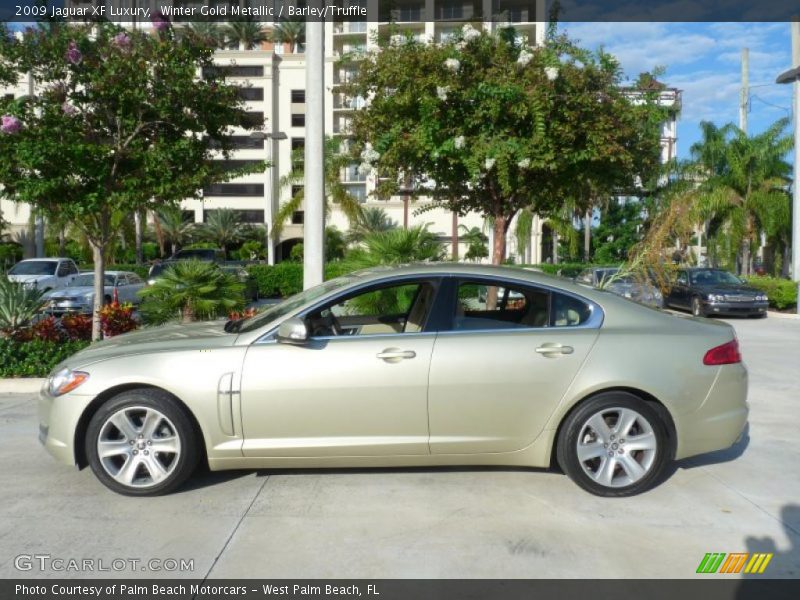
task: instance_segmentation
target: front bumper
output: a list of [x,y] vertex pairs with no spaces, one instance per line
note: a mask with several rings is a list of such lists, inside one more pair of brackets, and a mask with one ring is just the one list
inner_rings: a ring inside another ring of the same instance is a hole
[[707,314],[732,315],[763,315],[767,313],[768,306],[768,302],[711,302],[705,301],[704,306]]
[[75,440],[75,434],[82,414],[93,398],[88,396],[71,393],[56,397],[50,395],[47,390],[47,381],[39,392],[38,408],[39,422],[39,441],[45,448],[58,462],[68,465],[76,465]]
[[60,302],[48,304],[43,311],[48,314],[59,315],[75,313],[86,314],[91,314],[92,308],[85,304],[73,302]]

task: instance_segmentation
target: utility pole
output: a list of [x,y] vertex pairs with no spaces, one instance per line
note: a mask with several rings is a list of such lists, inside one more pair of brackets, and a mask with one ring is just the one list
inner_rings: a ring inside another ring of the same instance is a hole
[[741,55],[741,86],[739,112],[739,127],[746,135],[748,128],[749,89],[749,48],[743,48]]
[[[305,211],[304,218],[304,290],[323,283],[324,267],[324,205],[325,201],[324,176],[324,50],[325,22],[314,17],[308,17],[306,21],[306,136],[304,154],[305,185],[304,190]],[[312,0],[308,6],[321,8],[321,0]]]
[[[44,218],[41,210],[36,209],[34,213],[34,242],[35,258],[41,258],[45,256],[44,239]],[[32,70],[28,76],[28,95],[32,100],[35,99],[35,80]]]

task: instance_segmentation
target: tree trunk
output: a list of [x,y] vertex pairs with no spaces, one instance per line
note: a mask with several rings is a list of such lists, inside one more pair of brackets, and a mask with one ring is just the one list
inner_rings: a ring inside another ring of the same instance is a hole
[[403,195],[403,229],[406,230],[408,229],[409,205],[409,199],[408,195]]
[[144,216],[141,211],[134,211],[135,237],[135,261],[138,266],[144,263],[143,253],[143,244]]
[[92,249],[94,265],[94,295],[92,319],[92,341],[98,341],[102,339],[102,334],[100,314],[104,301],[104,282],[105,260],[104,252],[105,248],[95,242],[90,241]]
[[458,223],[458,213],[453,210],[452,217],[452,230],[451,234],[452,252],[452,260],[456,263],[459,259],[459,246]]
[[591,256],[591,234],[592,212],[591,207],[586,213],[584,219],[584,259],[586,263],[590,262]]
[[59,243],[58,250],[59,256],[64,256],[66,252],[66,239],[65,230],[62,226],[59,231],[58,238],[58,245]]
[[505,258],[506,246],[506,234],[510,220],[509,216],[501,215],[494,216],[493,233],[492,264],[497,265],[502,264]]
[[750,253],[750,244],[749,240],[742,241],[741,252],[741,256],[740,275],[746,277],[750,275],[750,264],[751,260]]
[[182,323],[190,323],[194,321],[194,311],[191,303],[187,303],[182,310]]
[[165,251],[165,240],[162,228],[161,228],[159,220],[158,215],[154,213],[153,216],[154,228],[159,248],[160,257],[164,257]]
[[558,234],[554,229],[552,232],[552,264],[559,264],[559,241]]

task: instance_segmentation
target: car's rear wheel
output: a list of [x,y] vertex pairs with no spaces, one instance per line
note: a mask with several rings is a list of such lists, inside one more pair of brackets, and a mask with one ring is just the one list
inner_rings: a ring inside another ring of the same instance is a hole
[[557,444],[557,460],[562,469],[576,484],[595,495],[610,497],[631,496],[645,491],[657,483],[671,458],[667,426],[658,411],[647,402],[627,392],[607,392],[589,399],[569,415],[561,430]]
[[115,492],[133,496],[150,496],[168,493],[178,488],[194,471],[199,457],[198,437],[185,411],[165,392],[152,389],[139,389],[121,393],[101,406],[90,421],[85,441],[86,456],[93,471],[101,482]]

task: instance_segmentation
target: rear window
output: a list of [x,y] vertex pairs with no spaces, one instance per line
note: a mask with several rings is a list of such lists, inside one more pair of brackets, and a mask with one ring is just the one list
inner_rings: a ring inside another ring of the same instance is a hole
[[563,294],[555,293],[552,296],[552,325],[555,327],[578,326],[587,322],[591,315],[592,311],[590,305],[583,301],[577,298]]

